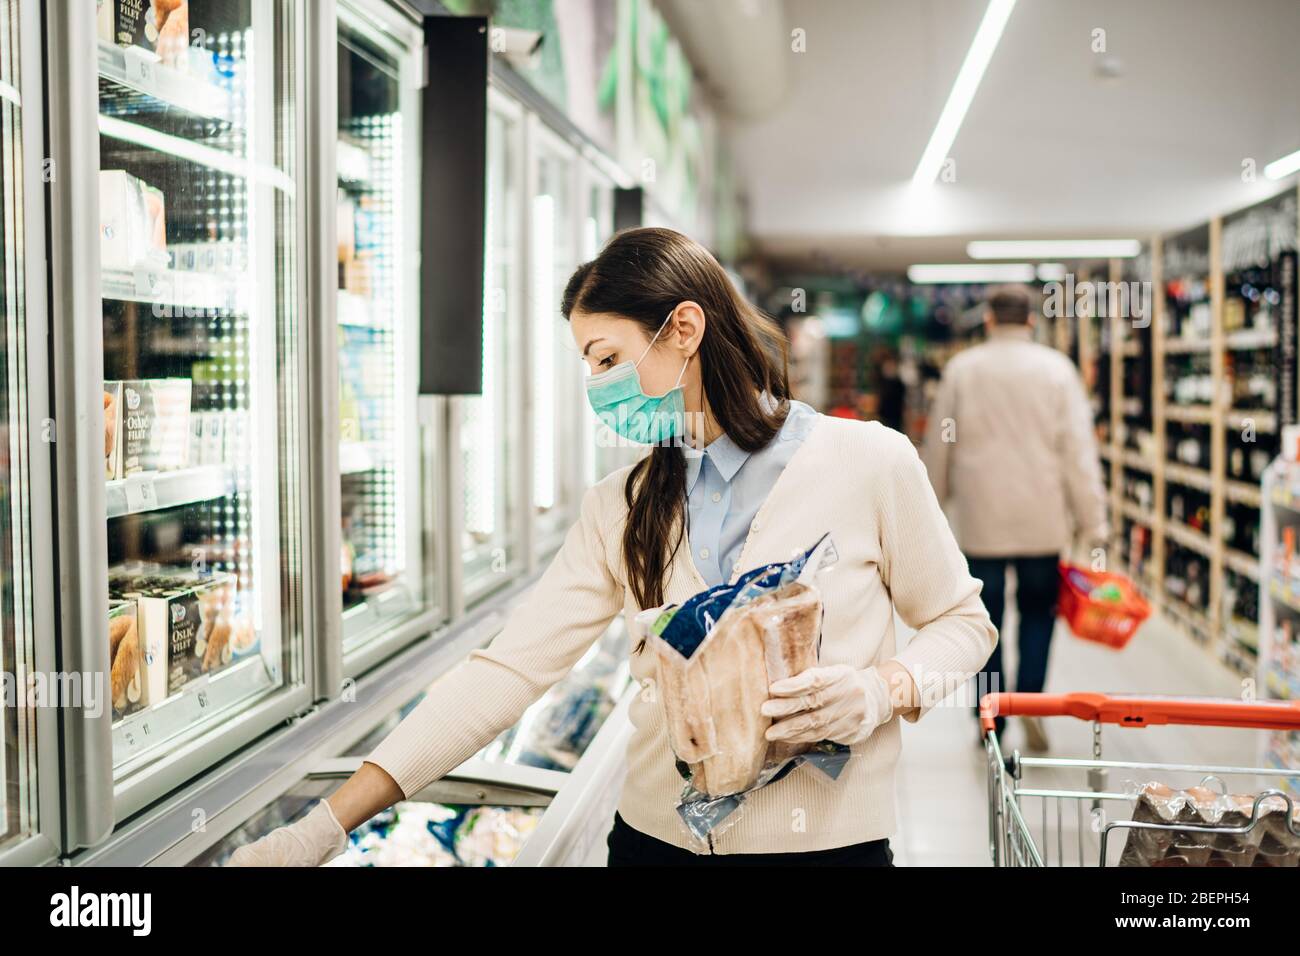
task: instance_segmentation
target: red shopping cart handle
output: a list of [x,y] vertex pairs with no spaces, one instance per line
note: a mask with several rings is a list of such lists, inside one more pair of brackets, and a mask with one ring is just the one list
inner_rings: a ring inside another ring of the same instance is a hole
[[1078,692],[1065,694],[1005,693],[988,694],[981,699],[980,718],[984,732],[994,730],[994,716],[1069,716],[1084,720],[1130,727],[1171,724],[1286,730],[1300,729],[1300,700],[1274,701],[1248,701],[1221,698],[1110,696],[1098,693]]

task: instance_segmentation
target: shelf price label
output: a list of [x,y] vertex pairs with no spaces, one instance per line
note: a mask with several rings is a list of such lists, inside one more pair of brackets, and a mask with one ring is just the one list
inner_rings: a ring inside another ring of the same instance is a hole
[[154,55],[140,47],[134,46],[124,48],[124,74],[128,81],[152,92],[155,86],[157,62]]
[[132,513],[153,510],[159,507],[155,483],[152,477],[145,476],[136,480],[128,480],[125,485],[125,494],[128,513]]

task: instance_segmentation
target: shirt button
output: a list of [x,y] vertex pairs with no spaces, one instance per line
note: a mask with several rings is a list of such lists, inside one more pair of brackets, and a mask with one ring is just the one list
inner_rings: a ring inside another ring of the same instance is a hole
[[708,548],[702,548],[699,553],[701,558],[706,560],[710,557],[710,552]]
[[715,503],[720,502],[722,496],[721,496],[720,492],[714,492],[711,497],[711,500]]

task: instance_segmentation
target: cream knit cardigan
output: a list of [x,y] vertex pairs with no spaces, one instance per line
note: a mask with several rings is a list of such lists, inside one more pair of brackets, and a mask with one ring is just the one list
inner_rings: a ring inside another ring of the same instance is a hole
[[[754,519],[733,575],[766,563],[788,560],[831,531],[840,560],[819,578],[825,605],[821,663],[865,668],[893,658],[906,667],[923,693],[923,707],[907,716],[914,721],[983,666],[998,638],[980,598],[980,583],[970,575],[915,450],[906,436],[877,424],[819,416],[805,441],[789,462]],[[522,712],[569,671],[621,610],[630,617],[639,610],[626,586],[620,551],[626,508],[623,491],[627,468],[606,477],[586,493],[579,518],[550,567],[490,645],[475,652],[435,682],[419,705],[367,759],[387,771],[409,796],[453,769],[521,718]],[[633,828],[680,847],[719,854],[815,851],[888,837],[895,831],[894,771],[900,750],[900,725],[896,717],[858,745],[837,781],[806,765],[747,797],[737,820],[703,847],[690,838],[675,810],[682,788],[654,687],[656,676],[651,654],[632,654],[631,673],[642,686],[629,714],[635,729],[627,751],[628,770],[618,812]],[[680,603],[705,587],[685,541],[671,566],[664,594],[668,603]],[[917,632],[900,652],[895,643],[894,611]]]

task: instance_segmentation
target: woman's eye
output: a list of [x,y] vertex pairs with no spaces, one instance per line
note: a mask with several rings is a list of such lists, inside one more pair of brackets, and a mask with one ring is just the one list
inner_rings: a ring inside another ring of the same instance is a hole
[[602,369],[612,367],[614,356],[612,355],[606,357],[599,362],[597,367]]

